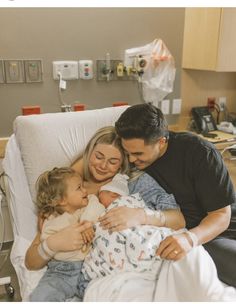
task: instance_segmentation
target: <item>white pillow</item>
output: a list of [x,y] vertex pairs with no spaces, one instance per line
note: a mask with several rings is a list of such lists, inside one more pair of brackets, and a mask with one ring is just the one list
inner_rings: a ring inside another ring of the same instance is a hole
[[35,183],[39,175],[46,170],[51,169],[56,166],[58,167],[70,165],[83,151],[88,141],[99,128],[106,126],[113,125],[120,115],[128,106],[122,107],[114,107],[77,112],[55,113],[51,113],[38,115],[22,116],[17,117],[14,123],[14,130],[16,138],[21,154],[30,190],[33,200],[35,197]]

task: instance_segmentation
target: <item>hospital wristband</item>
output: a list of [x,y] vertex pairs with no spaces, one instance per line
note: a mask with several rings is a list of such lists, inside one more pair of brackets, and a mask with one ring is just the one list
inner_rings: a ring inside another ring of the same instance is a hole
[[197,234],[193,234],[195,233],[188,231],[190,230],[186,230],[185,233],[188,235],[192,242],[192,248],[197,247],[198,245],[198,241],[199,241],[197,236],[195,235]]
[[46,240],[45,240],[41,242],[38,247],[38,252],[39,254],[44,260],[49,261],[55,254],[55,252],[50,249],[47,244]]
[[161,223],[161,227],[165,227],[166,225],[166,217],[163,211],[159,210],[158,212],[159,212],[160,221]]
[[160,210],[153,210],[146,208],[144,208],[144,209],[146,216],[146,225],[147,223],[147,217],[149,216],[153,216],[157,218],[160,222],[160,227],[164,227],[166,224],[166,218],[164,212]]

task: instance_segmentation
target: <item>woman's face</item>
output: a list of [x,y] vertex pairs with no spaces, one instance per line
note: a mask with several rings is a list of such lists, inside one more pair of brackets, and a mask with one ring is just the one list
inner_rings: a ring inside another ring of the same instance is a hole
[[97,144],[94,148],[91,154],[89,161],[89,170],[91,174],[92,177],[97,181],[104,181],[114,176],[119,170],[123,161],[121,153],[117,148],[111,145],[107,144]]

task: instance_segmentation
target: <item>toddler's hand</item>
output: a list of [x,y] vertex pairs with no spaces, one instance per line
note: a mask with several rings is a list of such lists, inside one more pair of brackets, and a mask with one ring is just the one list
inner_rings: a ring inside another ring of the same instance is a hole
[[81,225],[83,223],[90,223],[91,227],[88,228],[82,232],[81,232],[83,240],[85,244],[90,243],[91,243],[94,237],[95,233],[92,225],[94,224],[92,222],[84,221],[82,223],[81,221]]

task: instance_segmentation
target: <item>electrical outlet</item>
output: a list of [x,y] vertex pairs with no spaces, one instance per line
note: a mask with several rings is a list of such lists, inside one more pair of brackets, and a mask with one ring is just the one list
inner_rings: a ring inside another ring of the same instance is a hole
[[180,99],[173,99],[172,104],[172,114],[180,114],[181,112],[181,108],[182,100]]
[[226,97],[219,97],[218,102],[219,107],[220,111],[224,111],[226,107],[227,99]]

